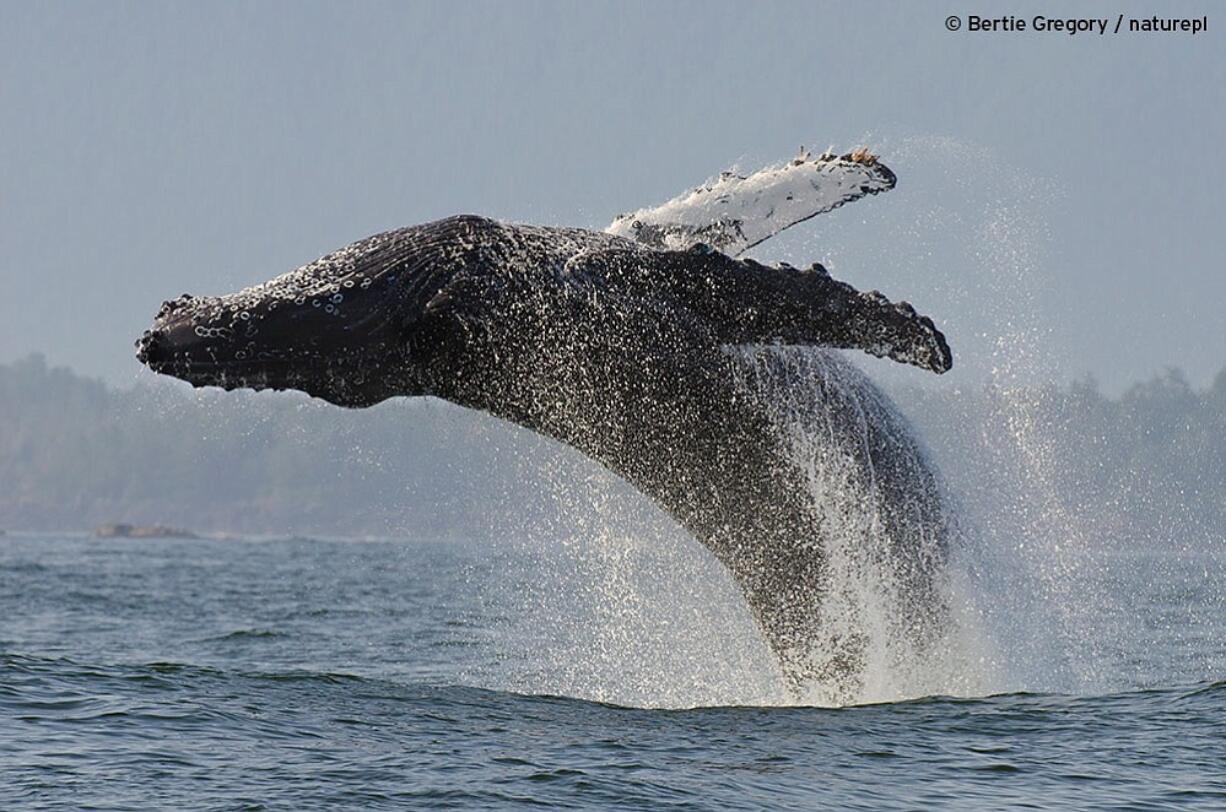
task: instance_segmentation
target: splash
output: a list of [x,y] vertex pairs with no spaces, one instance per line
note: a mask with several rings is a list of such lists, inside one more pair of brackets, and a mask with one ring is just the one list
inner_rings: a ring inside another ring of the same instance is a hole
[[[816,656],[822,659],[815,671],[833,676],[805,686],[798,699],[806,704],[833,705],[891,701],[937,693],[974,693],[978,670],[967,667],[978,647],[968,647],[967,626],[949,580],[930,583],[918,573],[944,570],[949,544],[959,545],[956,515],[944,508],[934,517],[930,506],[950,503],[939,481],[929,482],[927,454],[894,404],[859,369],[835,352],[813,348],[771,346],[742,349],[745,390],[763,403],[789,446],[793,463],[806,479],[813,510],[823,530],[821,537],[807,542],[822,545],[831,587],[824,600]],[[936,496],[921,492],[924,484],[938,492]]]
[[[512,534],[517,555],[530,558],[534,578],[504,582],[488,600],[504,612],[496,665],[469,675],[476,683],[527,693],[557,694],[642,707],[685,707],[719,705],[840,705],[897,700],[927,695],[983,693],[984,645],[952,578],[933,584],[915,578],[916,561],[894,548],[900,538],[919,558],[940,559],[956,516],[940,515],[940,525],[919,520],[926,507],[899,497],[898,483],[921,481],[923,474],[877,471],[873,457],[928,471],[923,450],[890,400],[838,352],[789,347],[755,347],[738,350],[746,395],[760,401],[790,448],[792,465],[805,478],[821,537],[796,541],[823,545],[831,589],[824,604],[812,671],[827,677],[806,683],[800,691],[789,684],[763,639],[736,584],[711,554],[627,485],[568,448],[537,439],[538,448],[522,455],[525,475],[544,479],[541,496],[553,518],[548,525]],[[919,561],[922,571],[940,567]]]
[[970,254],[989,272],[991,290],[985,295],[1002,327],[992,341],[988,409],[982,436],[983,451],[999,470],[1005,487],[992,515],[981,517],[978,531],[992,562],[983,579],[984,589],[995,593],[1007,577],[1009,598],[988,609],[1000,638],[1009,642],[1013,657],[1010,666],[1011,677],[1029,690],[1087,691],[1106,687],[1107,642],[1096,619],[1114,611],[1117,598],[1094,574],[1110,564],[1103,558],[1103,540],[1096,529],[1076,513],[1060,490],[1063,428],[1046,407],[1047,394],[1038,381],[1050,382],[1060,371],[1053,360],[1051,331],[1043,316],[1039,297],[1044,277],[1043,251],[1049,240],[1042,213],[1048,206],[1034,205],[1044,193],[1041,183],[997,162],[988,162],[986,178],[995,185],[1015,190],[1013,197],[986,201]]
[[674,708],[721,706],[773,706],[793,703],[775,659],[756,626],[738,586],[711,554],[667,516],[622,482],[566,447],[551,444],[531,456],[540,467],[528,473],[542,484],[541,500],[548,501],[553,520],[529,533],[518,527],[501,540],[505,552],[490,562],[487,572],[472,572],[471,583],[479,584],[496,630],[489,642],[489,652],[462,676],[466,683],[535,695],[560,695],[633,707]]

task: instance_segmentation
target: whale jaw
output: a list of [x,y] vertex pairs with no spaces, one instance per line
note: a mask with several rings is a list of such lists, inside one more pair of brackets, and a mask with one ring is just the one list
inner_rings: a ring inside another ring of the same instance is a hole
[[[228,297],[199,298],[186,295],[164,303],[150,328],[136,341],[136,358],[155,372],[175,377],[197,387],[216,387],[226,390],[297,390],[339,406],[351,408],[368,407],[395,395],[424,393],[394,329],[387,325],[367,323],[367,329],[348,330],[325,324],[311,311],[276,313],[275,300],[253,300],[246,292]],[[248,321],[256,324],[250,332],[245,328]],[[242,296],[241,306],[234,301]]]

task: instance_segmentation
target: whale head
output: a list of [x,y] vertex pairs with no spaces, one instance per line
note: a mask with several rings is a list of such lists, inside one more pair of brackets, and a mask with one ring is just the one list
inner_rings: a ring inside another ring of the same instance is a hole
[[424,300],[432,293],[430,264],[404,260],[415,255],[400,243],[396,261],[389,261],[385,243],[400,242],[386,237],[381,244],[356,244],[264,283],[229,295],[199,297],[186,294],[163,303],[150,328],[136,342],[137,358],[155,372],[171,375],[198,387],[213,386],[225,389],[295,389],[345,407],[365,407],[395,395],[425,393],[404,337],[407,327],[423,312]]

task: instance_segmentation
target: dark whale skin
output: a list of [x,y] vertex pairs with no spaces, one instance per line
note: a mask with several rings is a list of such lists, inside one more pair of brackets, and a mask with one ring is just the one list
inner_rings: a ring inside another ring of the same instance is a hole
[[[856,348],[943,373],[953,361],[942,333],[910,307],[832,280],[818,264],[807,270],[736,260],[704,247],[669,252],[593,231],[504,224],[481,217],[462,216],[376,235],[255,288],[224,297],[184,297],[165,303],[153,326],[138,342],[138,357],[153,369],[205,387],[298,389],[346,407],[364,407],[393,396],[431,395],[511,421],[572,446],[615,472],[657,503],[716,555],[740,585],[756,620],[794,689],[813,681],[855,681],[864,643],[854,635],[821,636],[825,599],[834,586],[825,553],[830,523],[773,412],[770,391],[746,385],[753,372],[786,382],[790,373],[775,347]],[[805,372],[817,378],[833,369],[841,381],[796,380],[795,387],[817,387],[830,448],[880,505],[881,531],[889,541],[887,566],[906,596],[897,626],[922,642],[936,637],[945,612],[940,585],[950,529],[937,478],[903,420],[865,376],[829,352]]]

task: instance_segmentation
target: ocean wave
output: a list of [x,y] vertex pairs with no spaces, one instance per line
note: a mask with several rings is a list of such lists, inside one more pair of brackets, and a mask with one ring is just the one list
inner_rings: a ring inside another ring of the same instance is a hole
[[[1092,694],[1072,694],[1017,691],[970,697],[938,695],[894,701],[832,707],[817,705],[709,705],[680,708],[643,707],[549,693],[532,693],[447,682],[410,681],[334,671],[233,669],[192,663],[159,661],[140,663],[87,663],[65,657],[9,652],[0,652],[0,702],[28,691],[32,695],[43,693],[64,696],[64,703],[72,703],[70,687],[104,693],[105,689],[128,686],[138,690],[189,690],[195,686],[245,684],[256,690],[262,683],[270,688],[283,685],[347,686],[356,690],[353,695],[371,699],[408,700],[421,699],[465,705],[518,703],[526,707],[555,705],[658,714],[665,716],[713,712],[781,713],[807,711],[823,714],[839,714],[888,710],[897,712],[946,710],[951,713],[985,709],[1064,713],[1121,704],[1133,708],[1146,703],[1169,703],[1203,699],[1214,700],[1226,693],[1226,680],[1207,680],[1192,684],[1175,684]],[[219,639],[262,637],[266,634],[243,631]]]

